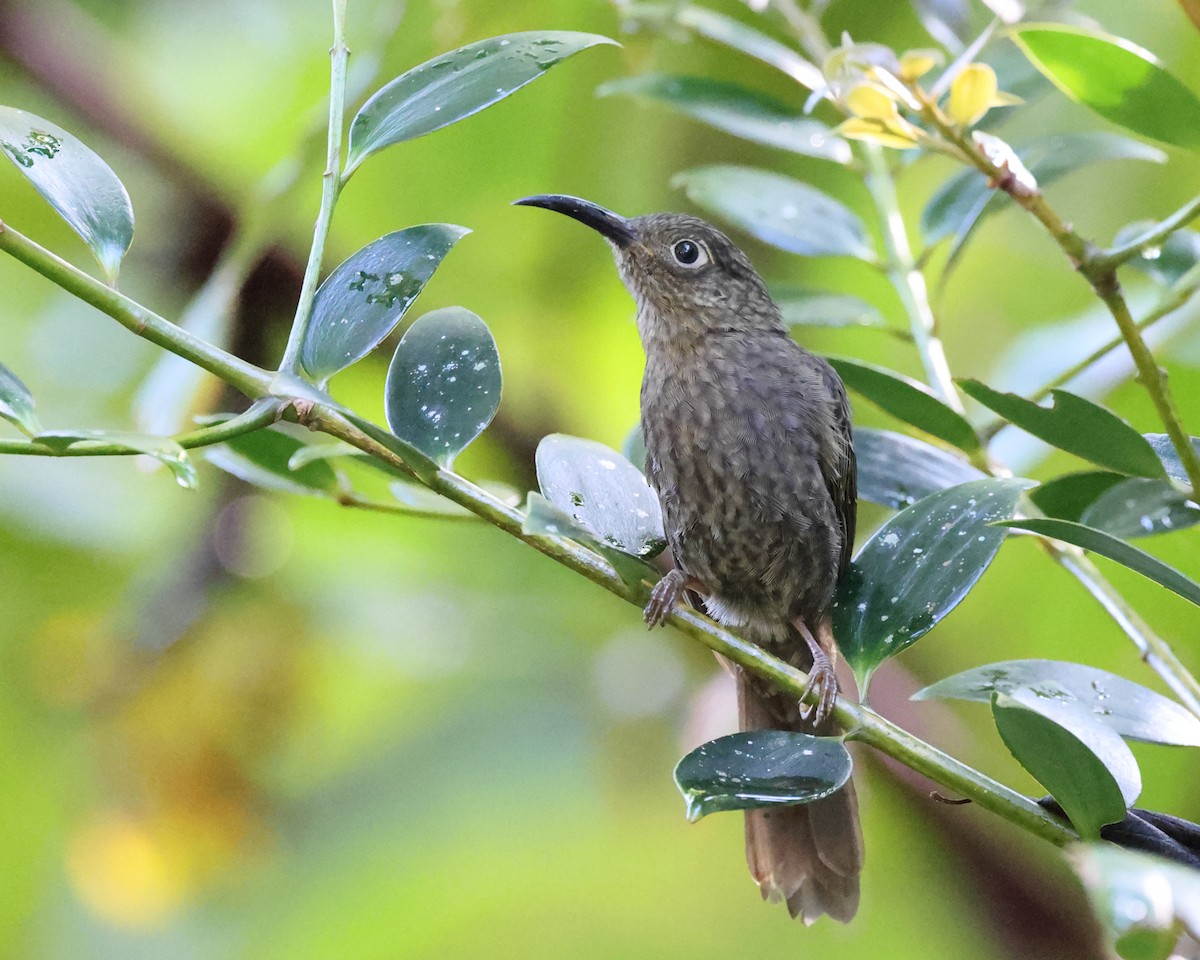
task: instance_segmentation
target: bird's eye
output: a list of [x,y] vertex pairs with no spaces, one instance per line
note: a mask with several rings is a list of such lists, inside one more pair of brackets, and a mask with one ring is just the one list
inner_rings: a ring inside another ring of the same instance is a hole
[[693,268],[702,266],[708,262],[707,252],[702,244],[694,240],[686,239],[678,242],[672,247],[672,253],[675,259],[679,264]]

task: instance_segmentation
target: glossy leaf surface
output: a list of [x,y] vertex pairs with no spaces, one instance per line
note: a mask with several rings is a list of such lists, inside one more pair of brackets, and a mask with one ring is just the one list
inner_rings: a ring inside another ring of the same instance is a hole
[[[1143,435],[1161,461],[1168,477],[1185,485],[1189,484],[1189,478],[1169,436],[1169,434],[1154,434]],[[1191,436],[1190,440],[1194,449],[1200,454],[1200,438]]]
[[186,450],[169,437],[160,437],[128,432],[93,430],[59,430],[38,433],[33,438],[36,442],[53,449],[64,450],[70,448],[86,449],[92,447],[115,445],[150,456],[167,466],[180,486],[189,489],[196,489],[197,481],[195,467]]
[[857,462],[858,498],[896,509],[902,509],[927,496],[956,485],[985,477],[982,472],[958,456],[918,439],[894,432],[868,428],[854,428],[854,443]]
[[692,202],[763,241],[786,251],[809,256],[850,256],[874,262],[876,258],[862,221],[839,201],[804,183],[773,172],[742,166],[710,166],[679,173],[672,181],[672,186],[682,187]]
[[386,84],[365,103],[351,123],[345,177],[354,171],[367,156],[389,146],[423,136],[471,115],[503,99],[534,80],[557,63],[587,48],[616,42],[599,35],[565,31],[539,31],[498,36],[472,43],[419,65]]
[[35,401],[29,389],[11,369],[0,362],[0,417],[12,423],[29,436],[37,434],[41,429],[35,411]]
[[714,812],[798,805],[829,797],[845,785],[852,773],[852,758],[841,740],[788,731],[762,730],[729,735],[705,744],[685,756],[676,767],[673,777],[687,804],[687,817],[692,822]]
[[872,673],[883,661],[905,649],[935,626],[962,601],[990,564],[1005,537],[992,523],[1012,516],[1021,493],[1032,484],[1028,480],[987,478],[971,481],[925,497],[889,519],[865,544],[840,582],[833,612],[834,634],[864,693]]
[[[1141,254],[1127,261],[1127,266],[1137,269],[1168,288],[1172,286],[1200,261],[1200,234],[1193,230],[1181,229],[1170,235],[1166,241],[1156,246],[1145,247]],[[1114,236],[1113,245],[1117,247],[1136,241],[1138,237],[1157,226],[1155,221],[1140,221],[1127,225]]]
[[1138,478],[1129,478],[1107,490],[1085,509],[1079,518],[1080,522],[1118,537],[1126,539],[1179,530],[1200,523],[1200,508],[1167,481]]
[[1149,444],[1133,427],[1104,407],[1064,390],[1052,390],[1052,407],[1044,407],[1015,394],[996,391],[975,380],[967,380],[960,383],[964,392],[1018,427],[1054,446],[1117,472],[1148,477],[1162,477],[1165,471],[1159,459]]
[[301,348],[301,361],[305,369],[319,384],[369,354],[394,329],[457,240],[471,231],[451,224],[424,224],[388,234],[363,247],[338,266],[321,285],[316,294],[311,317]]
[[408,329],[398,345],[390,365],[385,388],[385,410],[390,430],[397,436],[448,469],[455,458],[489,425],[499,406],[502,386],[500,362],[493,336],[482,319],[462,307],[446,307],[421,316]]
[[134,220],[132,207],[127,191],[112,169],[92,150],[57,125],[27,112],[0,105],[0,148],[89,247],[110,283],[115,283],[121,262],[133,240]]
[[979,441],[970,423],[961,415],[945,404],[925,385],[899,373],[858,360],[841,357],[827,358],[849,389],[861,395],[895,417],[968,452],[979,450]]

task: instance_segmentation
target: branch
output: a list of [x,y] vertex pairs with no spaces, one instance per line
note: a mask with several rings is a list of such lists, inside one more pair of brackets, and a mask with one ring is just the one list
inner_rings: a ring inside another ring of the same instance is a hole
[[1093,255],[1091,267],[1098,272],[1112,271],[1150,248],[1160,247],[1175,232],[1185,226],[1200,215],[1200,195],[1169,217],[1149,228],[1131,241],[1123,245]]

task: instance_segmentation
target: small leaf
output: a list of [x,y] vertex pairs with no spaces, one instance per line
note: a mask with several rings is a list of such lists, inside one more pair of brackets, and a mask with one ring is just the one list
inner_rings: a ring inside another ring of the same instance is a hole
[[1195,938],[1200,939],[1200,875],[1195,871],[1149,854],[1127,850],[1106,842],[1071,847],[1070,857],[1083,882],[1096,913],[1118,953],[1127,960],[1167,960],[1184,927]]
[[42,430],[34,410],[35,404],[32,394],[26,386],[12,370],[0,362],[0,417],[12,423],[28,436],[32,437]]
[[185,449],[172,439],[129,432],[93,430],[61,430],[41,432],[32,437],[34,441],[57,451],[62,451],[73,448],[83,450],[112,445],[116,445],[155,458],[170,469],[178,484],[186,489],[196,489],[197,479],[195,468]]
[[752,142],[843,164],[850,163],[852,156],[849,146],[822,123],[798,115],[782,104],[763,94],[736,84],[700,77],[649,74],[617,80],[603,85],[597,91],[600,96],[623,94],[660,103],[714,128]]
[[1042,659],[1028,659],[994,663],[964,671],[926,687],[912,696],[913,700],[952,699],[988,703],[994,693],[1011,694],[1019,688],[1026,688],[1047,699],[1061,699],[1090,714],[1122,736],[1146,742],[1185,746],[1200,746],[1200,719],[1168,698],[1125,678],[1087,665]]
[[1012,516],[1022,492],[1033,484],[1029,480],[985,478],[961,484],[926,497],[889,519],[863,547],[840,582],[833,611],[834,633],[841,651],[854,672],[865,698],[871,674],[883,661],[905,649],[930,630],[962,601],[990,564],[1003,541],[993,523]]
[[471,231],[451,224],[425,224],[394,232],[376,240],[357,251],[335,269],[317,290],[308,327],[301,348],[301,361],[306,371],[320,384],[370,353],[395,327],[456,242]]
[[905,508],[930,495],[962,483],[984,478],[983,472],[957,456],[918,439],[889,431],[858,427],[854,429],[854,445],[857,462],[858,498],[896,509]]
[[1039,24],[1019,27],[1011,36],[1033,64],[1064,93],[1107,119],[1139,135],[1186,148],[1200,147],[1200,102],[1191,91],[1161,67],[1155,56],[1125,39],[1070,26]]
[[925,385],[896,372],[858,360],[840,357],[827,358],[847,386],[895,417],[968,452],[980,450],[979,439],[970,423],[962,416],[944,403]]
[[597,442],[559,434],[543,437],[535,455],[540,491],[553,505],[576,522],[601,544],[633,556],[651,557],[662,551],[666,544],[659,501],[640,471],[621,455]]
[[1117,779],[1092,747],[1107,734],[1109,738],[1100,749],[1128,750],[1119,737],[1100,724],[1087,728],[1088,742],[1081,738],[1077,729],[1069,729],[1033,708],[1041,705],[1036,695],[1019,688],[1012,696],[997,693],[992,700],[993,717],[1001,737],[1012,754],[1031,775],[1048,790],[1083,837],[1098,838],[1101,827],[1124,819],[1127,805]]
[[121,262],[133,240],[134,220],[130,199],[123,185],[111,168],[87,146],[58,126],[32,114],[10,107],[0,106],[0,148],[89,247],[111,284],[115,283]]
[[344,180],[370,155],[386,147],[428,134],[472,115],[501,100],[532,81],[559,62],[583,50],[601,44],[619,45],[609,38],[593,34],[563,31],[540,31],[497,36],[466,45],[413,68],[379,89],[360,109],[351,124]]
[[235,437],[218,446],[207,448],[205,455],[209,462],[226,472],[256,486],[277,491],[327,497],[336,495],[339,485],[338,476],[325,460],[317,460],[301,464],[294,469],[290,466],[299,451],[308,445],[279,428],[265,428]]
[[385,404],[388,423],[393,433],[448,469],[456,457],[489,425],[500,404],[502,384],[500,361],[493,336],[482,318],[461,307],[447,307],[424,315],[412,324],[398,345],[389,368],[385,390]]
[[674,779],[687,804],[687,819],[692,822],[715,812],[800,805],[827,798],[846,785],[852,773],[852,758],[840,739],[787,731],[761,730],[729,735],[705,744],[685,756],[675,768]]
[[1183,529],[1200,523],[1200,508],[1167,481],[1136,478],[1129,478],[1107,490],[1082,512],[1079,522],[1125,539]]
[[1195,604],[1200,605],[1200,585],[1178,571],[1139,549],[1114,536],[1079,523],[1051,518],[1030,518],[998,522],[999,525],[1024,530],[1070,543],[1110,559],[1150,579]]
[[792,286],[776,286],[771,289],[772,297],[780,308],[785,325],[794,326],[844,327],[855,326],[882,327],[885,321],[876,308],[857,297],[847,294],[812,291]]
[[1086,508],[1108,490],[1128,479],[1125,475],[1104,471],[1086,471],[1064,475],[1042,484],[1030,493],[1030,498],[1041,511],[1050,516],[1066,520],[1079,521]]
[[748,55],[778,70],[810,90],[818,90],[824,86],[824,76],[819,68],[796,53],[793,49],[739,21],[699,5],[684,5],[675,10],[675,21],[710,40]]
[[[1200,261],[1200,233],[1191,230],[1181,229],[1170,235],[1166,241],[1156,246],[1144,248],[1141,254],[1127,261],[1127,265],[1139,270],[1162,285],[1171,288],[1186,273]],[[1139,221],[1127,225],[1120,230],[1114,238],[1113,244],[1118,247],[1134,241],[1141,235],[1158,226],[1155,221]]]
[[[1189,486],[1190,482],[1186,471],[1169,435],[1165,434],[1150,433],[1143,435],[1162,463],[1168,478]],[[1200,438],[1191,437],[1189,442],[1200,456]]]
[[1015,394],[996,391],[975,380],[964,380],[960,385],[964,392],[1021,429],[1058,448],[1120,473],[1149,477],[1162,477],[1165,471],[1154,451],[1142,436],[1125,421],[1105,408],[1067,391],[1052,390],[1052,407],[1043,407]]
[[709,166],[677,174],[672,180],[672,187],[682,187],[691,201],[767,243],[789,252],[812,256],[852,256],[872,262],[877,260],[861,220],[837,200],[808,185],[781,175],[748,167],[732,166]]

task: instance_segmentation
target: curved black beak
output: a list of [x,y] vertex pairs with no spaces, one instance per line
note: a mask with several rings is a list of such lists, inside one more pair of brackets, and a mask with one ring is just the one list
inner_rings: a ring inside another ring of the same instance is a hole
[[513,205],[522,205],[540,207],[566,215],[592,228],[619,247],[626,247],[636,239],[637,235],[628,220],[605,208],[586,200],[566,195],[536,195],[513,201]]

